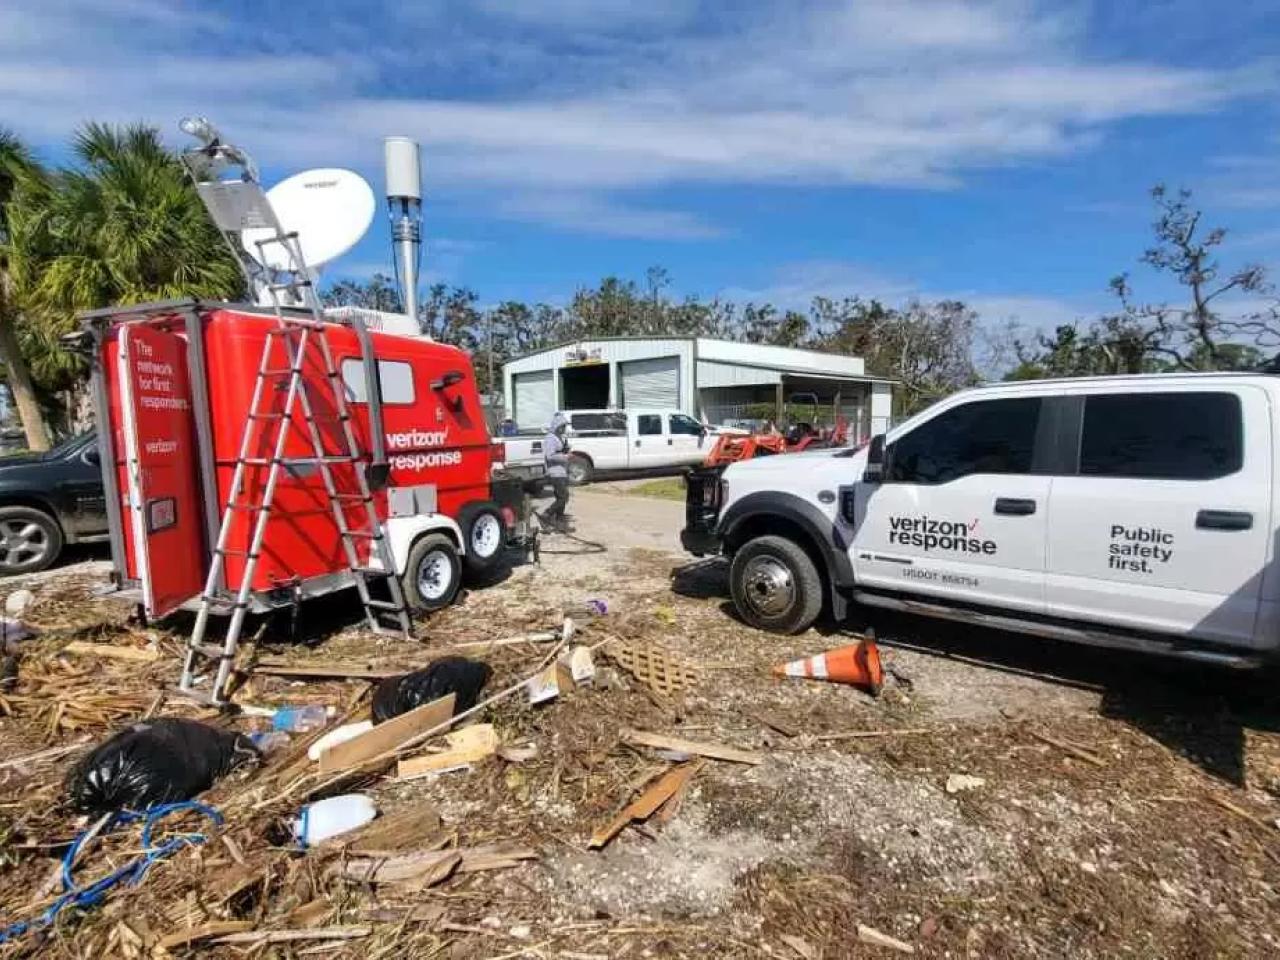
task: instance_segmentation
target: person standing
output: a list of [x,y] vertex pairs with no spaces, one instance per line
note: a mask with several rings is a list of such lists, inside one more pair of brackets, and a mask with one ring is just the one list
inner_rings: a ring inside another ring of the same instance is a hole
[[570,446],[565,438],[569,421],[563,412],[556,412],[553,417],[543,441],[544,462],[548,479],[552,487],[555,500],[540,516],[549,527],[563,528],[565,524],[565,513],[569,498],[568,463]]

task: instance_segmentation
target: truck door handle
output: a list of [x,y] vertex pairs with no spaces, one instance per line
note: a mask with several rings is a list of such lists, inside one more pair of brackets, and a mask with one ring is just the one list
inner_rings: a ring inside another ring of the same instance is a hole
[[638,438],[635,442],[635,447],[638,448],[641,446],[641,442]]
[[672,446],[673,444],[673,440],[672,438],[668,438],[667,442],[668,446]]
[[1035,514],[1037,502],[1031,499],[1009,498],[1000,497],[995,500],[994,512],[1000,515],[1023,516]]
[[1251,529],[1253,522],[1253,514],[1249,512],[1225,510],[1203,509],[1198,511],[1196,518],[1196,527],[1200,529],[1212,529],[1238,531]]

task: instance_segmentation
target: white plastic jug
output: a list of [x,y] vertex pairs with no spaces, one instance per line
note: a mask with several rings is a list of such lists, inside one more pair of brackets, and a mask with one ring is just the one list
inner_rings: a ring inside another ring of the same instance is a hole
[[364,794],[350,794],[328,798],[305,806],[293,825],[293,833],[303,847],[309,847],[335,836],[351,831],[371,821],[378,814],[372,799]]

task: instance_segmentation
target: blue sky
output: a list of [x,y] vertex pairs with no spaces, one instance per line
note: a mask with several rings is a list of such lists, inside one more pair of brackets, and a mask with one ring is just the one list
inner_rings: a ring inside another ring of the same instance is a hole
[[[187,4],[165,0],[5,0],[0,6],[0,118],[56,161],[72,127],[83,119],[154,122],[179,144],[175,121],[187,113],[205,114],[261,161],[268,182],[308,166],[348,166],[363,173],[381,194],[380,140],[391,133],[416,137],[423,144],[428,277],[472,286],[487,303],[510,297],[559,301],[608,273],[640,279],[651,264],[668,268],[677,292],[803,305],[813,294],[965,298],[994,323],[1013,316],[1030,326],[1047,326],[1100,310],[1111,275],[1132,268],[1140,296],[1167,293],[1136,266],[1152,216],[1145,192],[1156,180],[1193,188],[1212,221],[1230,227],[1229,258],[1280,266],[1280,0],[1085,2],[910,0],[475,0]],[[389,230],[381,216],[365,241],[328,271],[330,277],[389,269]]]

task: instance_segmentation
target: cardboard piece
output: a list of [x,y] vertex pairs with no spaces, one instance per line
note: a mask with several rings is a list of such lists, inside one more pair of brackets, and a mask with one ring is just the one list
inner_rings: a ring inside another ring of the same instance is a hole
[[320,754],[319,762],[321,774],[337,773],[395,749],[415,735],[439,725],[453,716],[455,695],[451,693],[391,719],[358,736],[335,745]]

